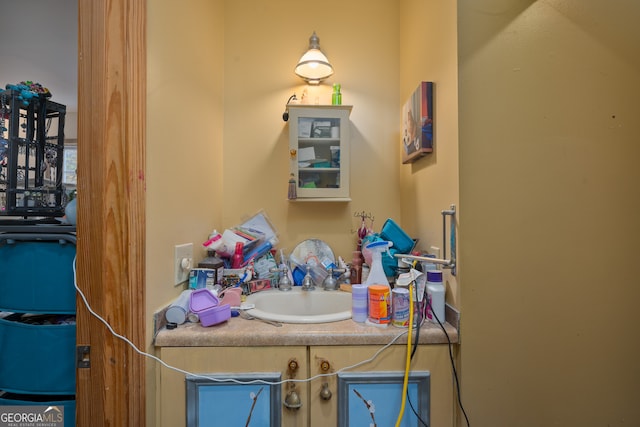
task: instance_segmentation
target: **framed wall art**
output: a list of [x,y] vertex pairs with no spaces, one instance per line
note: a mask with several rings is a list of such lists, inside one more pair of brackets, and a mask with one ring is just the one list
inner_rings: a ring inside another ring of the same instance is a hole
[[[360,427],[364,426],[377,427],[395,426],[401,408],[404,372],[354,372],[338,374],[338,425],[342,427]],[[415,371],[410,373],[408,381],[407,396],[401,427],[417,427],[430,424],[430,373],[426,371]]]
[[429,153],[433,152],[434,121],[433,112],[433,82],[421,82],[417,88],[403,106],[402,115],[402,160],[403,164],[411,163]]
[[[280,372],[273,373],[227,374],[204,374],[200,376],[190,375],[186,377],[187,400],[187,427],[222,426],[239,426],[262,427],[279,426],[281,422],[281,385],[272,383],[280,382],[281,376]],[[227,381],[214,381],[204,376],[218,379]]]

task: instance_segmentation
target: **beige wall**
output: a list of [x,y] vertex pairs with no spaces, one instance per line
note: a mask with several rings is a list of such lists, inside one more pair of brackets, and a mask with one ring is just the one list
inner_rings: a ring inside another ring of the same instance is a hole
[[[396,141],[398,133],[398,84],[399,76],[398,47],[398,9],[394,1],[330,0],[317,7],[305,2],[288,0],[230,2],[225,5],[225,95],[222,221],[215,225],[219,228],[232,226],[261,209],[265,210],[279,233],[280,243],[277,247],[290,251],[302,240],[313,237],[325,240],[336,253],[350,260],[356,244],[356,236],[350,232],[359,226],[353,212],[365,210],[375,215],[378,229],[387,217],[399,218],[398,171]],[[343,103],[354,106],[351,115],[351,203],[290,203],[286,198],[289,175],[288,126],[281,118],[287,99],[295,92],[299,97],[306,86],[312,103],[318,98],[319,104],[330,104],[330,87],[335,82],[342,84]],[[315,29],[320,39],[320,45],[335,68],[335,74],[320,87],[308,87],[292,72],[296,62],[308,46],[308,40]]]
[[224,57],[223,3],[207,0],[190,0],[189,6],[170,1],[157,1],[149,8],[148,25],[148,50],[147,201],[147,310],[151,312],[165,304],[181,290],[173,287],[173,267],[174,245],[184,243],[194,243],[195,254],[201,258],[203,254],[201,244],[221,216],[221,186],[223,122],[223,71],[220,65]]
[[[374,228],[378,230],[387,217],[400,221],[399,166],[399,40],[398,7],[394,1],[328,1],[319,9],[293,0],[234,2],[208,2],[192,0],[188,4],[177,6],[170,2],[155,2],[149,11],[149,57],[148,220],[148,310],[155,310],[179,292],[171,287],[173,275],[173,245],[193,241],[198,259],[205,255],[200,244],[214,227],[219,230],[236,225],[260,210],[265,210],[279,233],[280,247],[290,252],[304,238],[316,237],[327,241],[336,254],[349,259],[356,243],[355,229],[360,225],[353,212],[365,210],[375,215]],[[330,103],[330,88],[333,82],[342,83],[344,104],[354,105],[351,117],[351,203],[290,203],[286,198],[288,175],[288,126],[281,118],[287,98],[294,92],[299,96],[306,88],[312,101],[317,97],[321,105]],[[319,34],[322,47],[335,67],[336,74],[319,87],[306,86],[293,72],[295,63],[308,46],[308,38],[314,30]]]
[[[195,254],[202,258],[201,243],[221,217],[220,201],[221,193],[223,106],[223,70],[220,66],[224,57],[224,38],[223,1],[193,0],[181,2],[161,0],[148,7],[148,45],[147,50],[148,72],[147,177],[147,181],[146,309],[149,321],[147,328],[149,350],[153,351],[151,340],[153,332],[152,314],[177,296],[182,289],[173,287],[173,266],[174,248],[175,244],[194,243]],[[147,426],[155,425],[155,364],[150,362],[147,366]]]
[[639,425],[640,373],[637,362],[640,289],[638,285],[640,226],[638,119],[640,90],[640,32],[637,26],[639,3],[573,0],[521,1],[459,0],[460,190],[461,253],[462,367],[463,399],[474,426],[598,426]]
[[[442,210],[449,209],[451,205],[458,205],[458,99],[456,13],[456,3],[437,0],[403,0],[400,4],[401,17],[400,36],[400,60],[401,68],[400,91],[402,103],[407,100],[420,81],[434,81],[434,152],[410,164],[400,166],[401,224],[410,235],[420,239],[419,246],[428,252],[432,246],[440,247],[443,258],[450,258],[449,221],[447,217],[447,254],[443,253]],[[454,305],[458,305],[458,279],[450,274],[450,270],[444,270],[447,287],[447,300]]]

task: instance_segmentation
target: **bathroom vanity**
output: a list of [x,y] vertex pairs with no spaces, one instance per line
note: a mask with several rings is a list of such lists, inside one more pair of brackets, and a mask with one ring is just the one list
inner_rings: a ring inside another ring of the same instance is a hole
[[[267,384],[256,384],[231,404],[222,399],[230,393],[215,393],[227,385],[237,390],[238,384],[209,382],[201,379],[201,393],[193,394],[195,379],[162,366],[157,372],[158,425],[164,427],[187,426],[187,412],[199,409],[221,416],[230,412],[238,414],[243,426],[247,417],[252,416],[250,425],[270,425],[267,416],[285,426],[321,427],[343,425],[348,411],[364,407],[366,400],[344,391],[354,382],[344,374],[354,374],[366,384],[375,384],[390,375],[399,380],[388,386],[401,391],[401,379],[405,368],[407,334],[397,336],[406,330],[390,326],[382,328],[346,320],[328,323],[306,324],[285,323],[279,328],[255,320],[232,318],[222,324],[207,328],[189,322],[172,330],[161,329],[156,336],[157,355],[167,364],[195,374],[211,374],[215,377],[257,378],[262,377],[302,380],[322,375],[308,382],[285,383],[277,390]],[[420,330],[419,345],[411,365],[411,372],[427,376],[426,388],[414,389],[412,405],[417,406],[417,399],[428,393],[428,403],[422,414],[427,416],[429,425],[450,426],[454,424],[455,392],[446,336],[438,325],[427,323]],[[399,392],[393,391],[388,399],[376,401],[376,415],[381,416],[385,410],[395,418],[401,406],[394,404],[391,395],[398,397]],[[453,355],[457,353],[458,332],[456,327],[446,322],[445,328],[453,345]],[[265,408],[269,414],[254,412],[257,395],[272,399]],[[403,417],[412,419],[410,425],[419,425],[408,403]],[[343,373],[340,378],[335,374],[342,369],[356,364],[360,365]],[[198,425],[192,412],[189,425]],[[368,412],[366,426],[371,422]],[[380,351],[386,345],[393,341],[392,345]],[[386,423],[377,419],[378,426]]]

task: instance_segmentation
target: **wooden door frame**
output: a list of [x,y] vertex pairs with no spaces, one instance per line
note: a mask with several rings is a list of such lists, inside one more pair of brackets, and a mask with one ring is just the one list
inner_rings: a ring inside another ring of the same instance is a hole
[[[145,168],[146,118],[146,0],[79,0],[78,113],[78,174],[77,281],[95,312],[101,316],[120,334],[128,338],[140,349],[145,349]],[[145,360],[123,341],[115,336],[95,317],[89,313],[82,300],[78,297],[77,345],[90,345],[90,369],[77,369],[77,426],[146,426]]]

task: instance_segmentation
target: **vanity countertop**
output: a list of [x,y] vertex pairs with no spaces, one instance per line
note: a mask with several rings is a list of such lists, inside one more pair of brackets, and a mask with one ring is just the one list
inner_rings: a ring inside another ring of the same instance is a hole
[[[280,328],[255,320],[248,320],[238,317],[233,317],[227,321],[206,328],[197,323],[186,323],[171,330],[163,328],[158,331],[155,340],[155,347],[200,347],[233,346],[328,345],[384,345],[408,329],[391,326],[381,327],[345,320],[336,322],[313,324],[283,324]],[[419,344],[447,344],[447,338],[438,324],[425,323],[420,330]],[[444,326],[452,343],[457,343],[459,338],[458,330],[447,321]],[[407,333],[395,340],[395,344],[407,344]],[[415,339],[415,330],[411,339]]]

